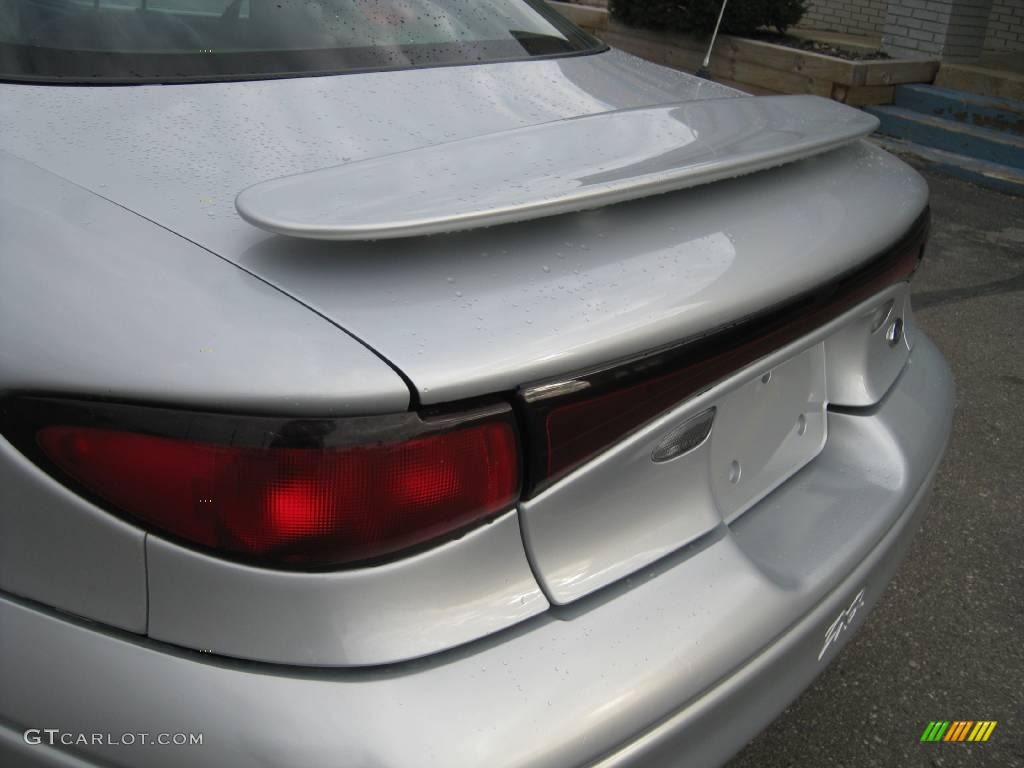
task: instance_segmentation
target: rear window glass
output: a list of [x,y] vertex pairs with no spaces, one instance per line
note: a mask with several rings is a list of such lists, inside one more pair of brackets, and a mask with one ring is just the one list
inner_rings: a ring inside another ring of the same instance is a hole
[[602,48],[600,43],[576,28],[539,0],[0,0],[0,75],[1,79],[71,82],[173,82],[296,76],[516,60],[590,52]]

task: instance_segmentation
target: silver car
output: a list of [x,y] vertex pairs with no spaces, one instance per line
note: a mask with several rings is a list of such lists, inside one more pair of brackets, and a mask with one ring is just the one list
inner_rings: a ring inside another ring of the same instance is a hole
[[719,765],[780,713],[838,653],[885,590],[915,529],[949,434],[954,389],[946,363],[912,318],[908,284],[923,254],[928,226],[927,185],[907,165],[865,141],[874,117],[810,96],[754,97],[610,50],[533,0],[0,0],[0,758],[6,766],[251,766],[433,768]]

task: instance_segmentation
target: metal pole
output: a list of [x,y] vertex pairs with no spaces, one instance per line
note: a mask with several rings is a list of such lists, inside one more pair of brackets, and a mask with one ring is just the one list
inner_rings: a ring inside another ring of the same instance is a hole
[[727,4],[727,0],[723,0],[718,16],[711,40],[709,45],[701,67],[697,70],[696,75],[705,79],[710,79],[709,63],[712,52],[719,30],[725,10]]

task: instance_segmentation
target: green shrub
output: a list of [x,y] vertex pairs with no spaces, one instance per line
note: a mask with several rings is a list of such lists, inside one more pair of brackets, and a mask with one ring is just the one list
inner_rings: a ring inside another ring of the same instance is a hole
[[[714,28],[722,0],[610,0],[609,7],[612,16],[626,25],[668,31],[690,32],[703,36],[710,35]],[[728,0],[721,27],[723,33],[748,36],[763,27],[771,27],[783,33],[789,26],[797,24],[807,10],[806,0]]]

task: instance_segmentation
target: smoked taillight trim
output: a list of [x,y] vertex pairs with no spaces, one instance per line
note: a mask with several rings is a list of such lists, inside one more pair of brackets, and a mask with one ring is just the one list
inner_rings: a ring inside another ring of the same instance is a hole
[[515,420],[508,403],[491,403],[458,410],[322,419],[292,419],[220,414],[105,402],[24,396],[7,399],[0,406],[2,431],[21,451],[59,481],[113,513],[169,539],[218,556],[267,567],[295,570],[322,570],[371,565],[410,554],[453,537],[513,507],[521,487],[520,451]]
[[524,387],[519,391],[519,404],[527,447],[524,498],[534,496],[592,458],[667,411],[755,361],[818,328],[869,297],[898,282],[909,280],[922,259],[930,223],[930,212],[927,208],[897,243],[867,263],[800,297],[695,337],[612,364]]

